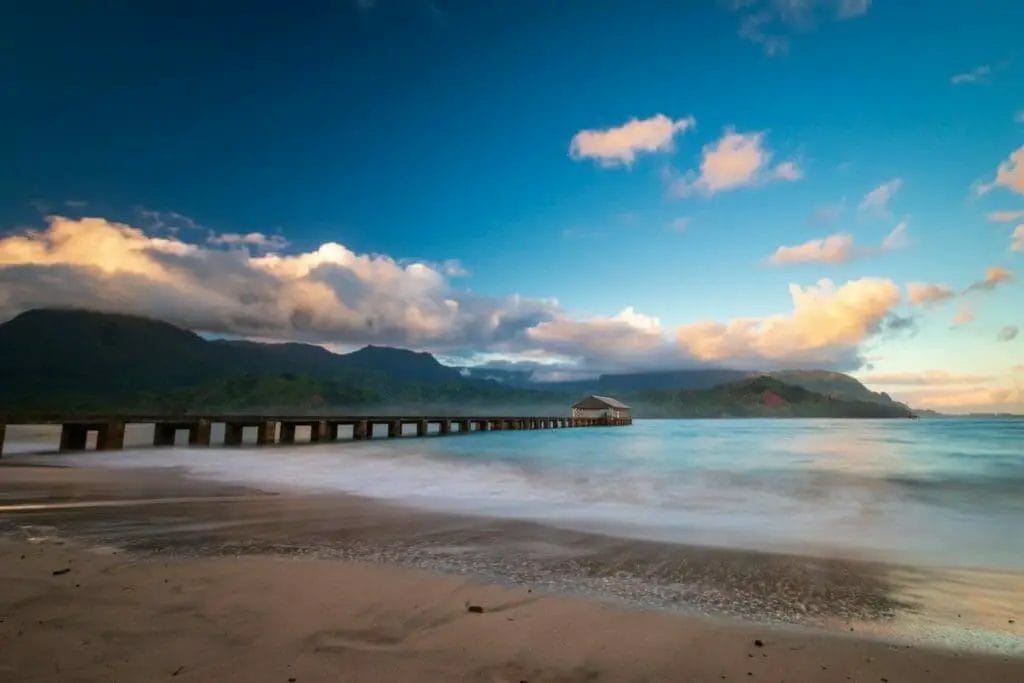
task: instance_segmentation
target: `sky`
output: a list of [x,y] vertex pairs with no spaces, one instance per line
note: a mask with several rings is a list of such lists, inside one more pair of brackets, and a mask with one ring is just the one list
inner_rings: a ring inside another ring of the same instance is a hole
[[312,342],[343,352],[372,342],[431,351],[447,362],[530,369],[537,379],[578,378],[598,373],[692,367],[823,368],[844,371],[915,406],[950,411],[1024,411],[1024,55],[1019,51],[1024,2],[1005,1],[767,0],[628,2],[337,0],[291,7],[255,2],[236,12],[190,3],[99,12],[96,5],[40,3],[6,11],[1,26],[0,321],[39,306],[74,306],[155,316],[211,336]]

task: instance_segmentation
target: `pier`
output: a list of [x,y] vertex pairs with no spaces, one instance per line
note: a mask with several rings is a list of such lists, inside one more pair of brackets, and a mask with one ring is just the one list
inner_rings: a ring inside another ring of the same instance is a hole
[[175,446],[179,432],[187,432],[187,444],[192,447],[211,446],[214,425],[223,425],[223,446],[242,446],[247,432],[255,432],[255,446],[298,443],[299,430],[309,435],[301,441],[311,443],[334,442],[342,440],[361,441],[376,438],[422,437],[500,431],[559,429],[604,426],[624,426],[632,423],[631,417],[499,416],[295,416],[273,415],[145,416],[106,415],[102,416],[0,416],[0,455],[2,455],[7,425],[61,425],[59,450],[63,452],[86,450],[91,432],[95,437],[95,450],[119,450],[124,448],[126,427],[130,425],[153,425],[152,446]]

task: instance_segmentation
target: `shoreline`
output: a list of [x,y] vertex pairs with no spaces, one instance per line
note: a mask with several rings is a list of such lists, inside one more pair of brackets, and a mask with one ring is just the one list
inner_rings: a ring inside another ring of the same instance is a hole
[[1024,646],[1013,610],[1024,590],[1024,577],[1014,574],[957,570],[943,571],[879,563],[645,541],[565,529],[534,522],[433,512],[350,495],[279,492],[194,478],[176,470],[62,467],[7,461],[0,465],[4,486],[0,510],[0,533],[8,539],[39,535],[85,545],[123,548],[136,557],[182,561],[251,556],[298,558],[338,562],[365,562],[475,580],[512,589],[524,587],[619,608],[644,610],[682,617],[732,621],[774,629],[800,628],[891,644],[944,647],[952,651],[985,651],[1024,657]]

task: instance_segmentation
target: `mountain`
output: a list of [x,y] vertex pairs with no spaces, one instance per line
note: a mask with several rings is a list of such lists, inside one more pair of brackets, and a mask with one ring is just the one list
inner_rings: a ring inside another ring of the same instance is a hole
[[788,370],[770,372],[769,375],[783,382],[799,386],[825,395],[844,400],[873,402],[883,404],[890,404],[894,403],[890,396],[883,392],[873,392],[856,379],[842,373],[820,370]]
[[738,415],[797,415],[902,416],[906,409],[883,394],[874,394],[854,379],[838,373],[785,371],[762,377],[743,371],[712,369],[608,375],[586,382],[532,382],[528,373],[481,368],[461,369],[442,365],[431,354],[371,345],[347,354],[335,354],[319,346],[297,343],[270,344],[247,341],[209,340],[165,322],[135,316],[75,310],[30,310],[0,325],[0,412],[97,412],[284,411],[295,413],[331,409],[357,412],[564,413],[572,403],[588,393],[613,394],[633,405],[636,416],[676,417]]
[[11,411],[77,410],[82,411],[129,407],[140,410],[185,409],[194,406],[231,408],[289,406],[298,402],[311,407],[328,399],[351,406],[422,402],[426,387],[433,388],[433,397],[470,393],[488,400],[503,400],[523,394],[486,382],[464,380],[457,369],[441,365],[431,354],[381,347],[367,347],[350,354],[335,354],[318,346],[298,343],[268,344],[245,341],[209,340],[164,322],[136,316],[75,310],[29,310],[0,326],[0,409]]
[[782,381],[773,375],[763,375],[734,381],[708,388],[644,392],[637,396],[636,405],[643,408],[644,413],[653,416],[707,418],[730,417],[814,417],[907,418],[914,416],[906,406],[893,402],[887,405],[874,401],[844,399],[830,396]]
[[723,369],[695,369],[616,374],[603,374],[592,380],[552,382],[531,382],[530,373],[521,371],[491,370],[484,368],[463,368],[464,372],[473,377],[488,377],[511,386],[578,394],[635,394],[639,392],[664,390],[705,389],[766,374],[785,383],[801,387],[836,399],[870,402],[888,405],[895,403],[885,392],[873,392],[856,379],[843,373],[821,370],[786,370],[757,373],[751,371]]

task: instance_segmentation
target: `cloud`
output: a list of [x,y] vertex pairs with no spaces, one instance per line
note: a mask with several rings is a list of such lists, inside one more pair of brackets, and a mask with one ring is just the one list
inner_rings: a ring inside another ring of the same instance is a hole
[[612,317],[595,317],[579,320],[560,314],[549,320],[541,322],[527,330],[526,335],[529,341],[551,352],[576,359],[584,366],[606,365],[611,361],[621,367],[641,367],[667,359],[670,351],[666,346],[665,336],[660,321],[656,318],[639,313],[632,308],[628,307]]
[[1000,341],[1010,341],[1016,338],[1019,332],[1019,327],[1011,325],[1001,328],[996,338]]
[[845,200],[833,204],[825,205],[816,208],[807,219],[809,224],[819,226],[833,224],[839,219],[845,210]]
[[1003,267],[994,266],[986,268],[984,279],[972,283],[964,292],[977,291],[990,291],[994,289],[998,286],[1009,282],[1013,280],[1013,275],[1011,271]]
[[859,376],[862,381],[873,387],[883,387],[897,399],[915,407],[957,412],[976,411],[1024,411],[1024,391],[1018,383],[1004,375],[997,376],[966,373],[954,373],[944,370],[927,370],[922,372],[873,373]]
[[854,239],[849,233],[838,233],[824,238],[814,239],[796,246],[780,246],[768,260],[769,264],[778,266],[805,263],[815,263],[838,264],[862,257],[903,248],[909,245],[909,240],[906,234],[907,222],[902,220],[882,241],[878,247],[855,248]]
[[1020,123],[1024,123],[1024,110],[1017,111],[1014,117],[1015,122]]
[[955,295],[951,289],[945,286],[937,284],[912,282],[907,284],[907,300],[912,305],[925,305],[939,302],[953,298]]
[[139,228],[98,218],[70,219],[53,215],[45,228],[0,238],[0,317],[41,306],[72,306],[153,316],[202,332],[332,344],[390,344],[441,351],[479,346],[514,348],[525,340],[525,329],[560,314],[556,301],[518,297],[490,298],[451,288],[444,268],[418,262],[402,264],[387,256],[358,254],[333,241],[306,253],[254,255],[243,249],[222,249],[149,235]]
[[208,239],[208,243],[215,244],[233,246],[248,246],[270,250],[279,250],[287,247],[289,243],[286,239],[279,235],[266,235],[260,232],[251,232],[249,233],[225,233],[217,235],[213,235]]
[[915,407],[957,412],[975,411],[980,412],[1010,412],[1019,413],[1024,412],[1024,390],[1019,386],[977,386],[954,390],[947,388],[934,388],[901,392],[897,395],[898,399]]
[[820,239],[814,239],[797,246],[780,246],[768,260],[771,265],[788,265],[800,263],[825,263],[834,264],[843,263],[851,259],[853,255],[853,237],[845,232]]
[[893,229],[882,241],[880,248],[883,251],[890,251],[905,248],[911,243],[907,234],[907,221],[900,221]]
[[793,310],[786,314],[666,329],[659,320],[628,306],[615,315],[580,317],[563,310],[555,299],[481,296],[452,286],[452,263],[401,262],[385,255],[359,254],[334,241],[309,251],[259,253],[150,235],[137,227],[100,218],[71,219],[52,215],[44,227],[0,238],[0,320],[34,307],[81,307],[156,317],[199,332],[258,339],[307,341],[335,348],[374,343],[426,350],[452,358],[490,357],[528,359],[562,374],[701,366],[709,362],[738,366],[771,362],[773,367],[857,367],[860,343],[883,327],[900,297],[894,284],[886,280],[861,279],[838,286],[825,279],[811,287],[790,286]]
[[823,279],[811,286],[789,285],[794,309],[791,313],[759,318],[735,319],[724,323],[708,321],[682,326],[677,331],[677,343],[691,355],[704,361],[753,363],[762,362],[816,365],[850,364],[858,362],[858,345],[879,330],[883,322],[900,301],[899,289],[891,280],[862,278],[837,287],[831,280]]
[[644,153],[667,152],[674,150],[674,137],[694,127],[697,123],[692,116],[674,120],[660,113],[646,119],[633,118],[621,126],[604,129],[593,129],[581,130],[574,135],[570,143],[569,154],[572,159],[592,159],[605,167],[631,166],[638,154]]
[[950,81],[953,85],[972,84],[987,81],[993,71],[990,65],[980,65],[965,72],[959,73],[951,77]]
[[957,312],[951,320],[951,326],[955,328],[965,326],[975,321],[976,317],[971,303],[964,301],[961,304]]
[[1024,194],[1024,144],[1011,153],[1008,159],[1000,163],[997,169],[995,178],[991,182],[985,183],[979,183],[975,185],[975,192],[980,195],[986,194],[997,186],[1003,186],[1019,194]]
[[964,385],[983,384],[993,381],[994,377],[984,375],[962,374],[951,373],[944,370],[929,370],[920,372],[886,373],[874,373],[860,376],[861,380],[866,383],[890,386]]
[[799,33],[810,33],[823,23],[851,19],[867,14],[872,0],[734,0],[730,3],[733,10],[740,14],[739,36],[758,45],[771,57],[788,51],[792,35]]
[[1016,251],[1024,251],[1024,224],[1017,225],[1011,237],[1011,250]]
[[784,161],[775,166],[771,172],[772,176],[780,180],[789,181],[795,181],[803,178],[803,171],[794,161]]
[[994,222],[1013,222],[1024,218],[1024,210],[1004,210],[991,212],[987,216],[987,220]]
[[728,128],[720,139],[703,147],[699,171],[691,170],[681,177],[670,177],[670,192],[677,196],[689,196],[695,194],[709,196],[719,192],[775,181],[794,181],[803,176],[795,162],[787,161],[771,167],[772,152],[763,146],[765,132],[738,133]]
[[684,232],[689,226],[691,222],[691,217],[677,217],[670,222],[670,227],[673,231],[680,232]]
[[873,213],[881,215],[889,215],[889,203],[902,186],[903,182],[901,178],[895,178],[882,184],[868,192],[864,197],[858,207],[858,210],[863,213]]

